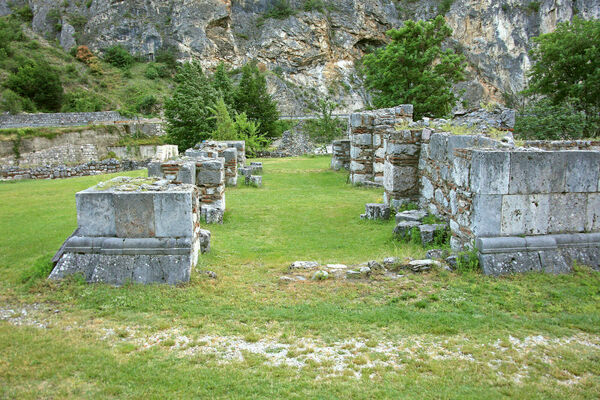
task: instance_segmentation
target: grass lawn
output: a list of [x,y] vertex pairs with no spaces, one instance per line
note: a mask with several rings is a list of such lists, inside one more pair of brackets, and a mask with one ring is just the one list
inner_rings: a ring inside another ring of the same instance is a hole
[[[472,398],[591,398],[600,398],[600,273],[583,266],[570,275],[556,276],[533,274],[495,278],[475,273],[461,274],[440,270],[393,279],[381,278],[368,281],[313,281],[284,283],[280,279],[291,262],[298,260],[353,264],[391,256],[422,257],[424,249],[392,240],[393,222],[362,221],[358,217],[367,202],[381,201],[381,190],[350,187],[344,173],[328,171],[328,157],[264,160],[264,188],[227,188],[227,211],[224,225],[206,227],[212,231],[212,251],[200,258],[198,269],[217,272],[217,280],[195,271],[190,283],[176,287],[128,285],[120,288],[86,284],[75,278],[59,282],[47,282],[42,275],[49,259],[76,226],[75,193],[109,177],[99,176],[64,180],[0,183],[0,398],[303,398],[335,399],[340,398]],[[140,177],[144,170],[126,174]]]

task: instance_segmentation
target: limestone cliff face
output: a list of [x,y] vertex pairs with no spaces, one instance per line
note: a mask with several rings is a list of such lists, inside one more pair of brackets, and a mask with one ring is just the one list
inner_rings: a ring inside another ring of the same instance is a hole
[[[197,58],[209,69],[222,60],[236,68],[251,59],[256,59],[271,71],[269,84],[284,113],[304,113],[305,105],[326,93],[344,104],[343,110],[361,109],[369,101],[353,66],[366,49],[386,43],[385,30],[400,27],[402,20],[432,18],[439,12],[440,0],[328,0],[323,10],[304,11],[304,0],[290,0],[291,6],[299,11],[285,19],[263,18],[276,0],[99,0],[87,1],[19,0],[29,4],[34,12],[33,26],[36,31],[58,39],[66,46],[85,44],[97,52],[114,44],[121,44],[134,53],[151,56],[163,46],[176,46],[182,59]],[[461,83],[457,89],[466,89],[465,98],[475,106],[481,101],[500,100],[502,92],[517,92],[523,88],[530,61],[527,55],[533,37],[553,30],[558,22],[570,20],[577,14],[584,18],[600,18],[600,0],[548,0],[536,1],[506,0],[455,0],[445,15],[454,32],[451,46],[461,50],[468,58],[470,75],[467,82]],[[62,15],[62,32],[57,32],[52,17],[58,14]],[[0,14],[7,12],[7,0],[0,0]]]

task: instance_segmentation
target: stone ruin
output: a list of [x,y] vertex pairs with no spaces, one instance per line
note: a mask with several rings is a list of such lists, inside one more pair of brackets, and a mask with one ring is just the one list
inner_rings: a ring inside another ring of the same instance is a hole
[[[117,177],[76,194],[78,228],[65,242],[53,260],[55,266],[49,279],[58,279],[77,273],[81,273],[86,281],[121,285],[127,282],[176,284],[189,281],[192,268],[196,266],[199,253],[210,251],[210,232],[200,228],[200,223],[222,223],[225,209],[225,184],[237,185],[237,166],[245,164],[245,142],[207,142],[202,146],[186,151],[186,156],[167,161],[155,160],[148,165],[148,178]],[[249,169],[254,172],[262,172],[262,163],[252,163]]]
[[[458,252],[476,247],[484,274],[499,274],[531,271],[568,272],[576,262],[600,269],[600,143],[585,141],[551,142],[525,142],[524,147],[515,147],[511,140],[499,141],[480,135],[454,135],[429,129],[410,129],[404,122],[410,120],[410,105],[351,115],[351,146],[349,155],[337,155],[337,160],[350,156],[350,180],[355,184],[369,182],[382,183],[384,188],[384,205],[367,204],[365,218],[386,218],[386,207],[397,208],[408,203],[418,203],[421,209],[448,222],[450,230],[452,250]],[[400,218],[396,232],[412,223]]]
[[200,229],[200,208],[198,188],[193,184],[174,183],[165,179],[117,177],[76,194],[78,228],[65,242],[53,260],[57,264],[48,278],[59,279],[79,272],[87,282],[100,282],[117,285],[129,282],[144,283],[162,283],[175,284],[189,281],[192,268],[196,265],[199,253],[210,250],[210,232]]

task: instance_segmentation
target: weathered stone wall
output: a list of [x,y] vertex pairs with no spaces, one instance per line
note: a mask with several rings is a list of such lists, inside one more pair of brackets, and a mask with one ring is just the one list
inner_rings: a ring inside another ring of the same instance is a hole
[[419,199],[419,184],[418,165],[421,152],[422,130],[394,130],[390,132],[385,141],[385,153],[384,176],[384,203],[389,206],[396,208],[408,202],[417,202]]
[[48,127],[71,126],[76,126],[92,124],[112,124],[116,122],[130,120],[122,116],[118,112],[112,111],[108,112],[88,112],[66,113],[49,113],[27,114],[0,114],[0,129],[31,127]]
[[350,118],[350,139],[351,143],[350,154],[351,159],[350,166],[350,179],[353,184],[373,183],[383,185],[385,154],[385,137],[394,132],[398,124],[412,122],[413,105],[402,105],[397,107],[352,114]]
[[78,165],[63,165],[32,167],[25,167],[9,166],[0,168],[0,180],[6,180],[35,179],[53,179],[104,174],[141,169],[146,167],[148,161],[136,161],[126,160],[109,159],[100,161],[92,161]]
[[177,145],[140,145],[138,146],[111,146],[107,147],[108,152],[113,152],[116,157],[123,159],[131,159],[146,160],[150,159],[154,160],[163,161],[177,157],[179,153]]
[[544,150],[596,150],[596,151],[600,150],[600,141],[586,140],[577,140],[555,141],[534,140],[523,142],[523,147],[532,148],[536,148]]
[[349,170],[351,161],[350,152],[351,143],[350,139],[343,139],[334,141],[333,140],[332,149],[332,155],[331,168],[335,170],[339,170],[344,169]]
[[439,133],[423,138],[418,166],[418,173],[420,197],[419,202],[421,208],[449,222],[452,233],[451,243],[453,248],[461,249],[472,244],[474,240],[472,219],[474,195],[474,190],[472,186],[470,172],[472,160],[472,152],[465,149],[487,147],[494,148],[501,147],[501,143],[481,135],[473,136],[469,135],[459,136],[446,133]]

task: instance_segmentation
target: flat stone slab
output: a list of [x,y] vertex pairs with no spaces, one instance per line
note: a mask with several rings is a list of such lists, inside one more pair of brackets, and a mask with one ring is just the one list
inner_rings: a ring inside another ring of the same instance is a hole
[[395,219],[396,219],[396,223],[399,223],[404,221],[408,221],[419,222],[423,220],[427,214],[427,212],[426,211],[418,210],[410,210],[408,211],[400,212],[396,214]]
[[312,261],[294,261],[289,267],[290,270],[304,270],[317,268],[320,264],[318,262]]

